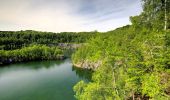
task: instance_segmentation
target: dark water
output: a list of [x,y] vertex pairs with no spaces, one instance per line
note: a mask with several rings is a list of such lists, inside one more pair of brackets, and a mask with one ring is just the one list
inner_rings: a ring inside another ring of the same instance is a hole
[[73,68],[70,60],[66,60],[64,61],[49,61],[33,62],[25,63],[15,64],[4,66],[0,68],[0,100],[75,100],[74,96],[73,87],[78,81],[83,80],[88,81],[90,77],[91,72],[74,68]]

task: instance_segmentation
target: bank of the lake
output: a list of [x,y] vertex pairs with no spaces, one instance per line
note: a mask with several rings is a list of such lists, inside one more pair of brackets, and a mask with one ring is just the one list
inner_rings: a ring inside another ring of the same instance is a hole
[[72,67],[72,62],[68,59],[67,59],[63,61],[42,61],[36,62],[38,61],[31,62],[14,64],[6,65],[1,68],[0,69],[0,100],[75,100],[74,96],[73,87],[78,81],[82,80],[89,81],[91,76],[91,72],[79,69]]
[[62,49],[61,49],[57,47],[51,47],[44,45],[40,45],[36,44],[38,45],[31,45],[27,47],[23,47],[22,49],[10,50],[0,50],[0,65],[9,64],[21,62],[33,61],[48,60],[63,60],[65,57]]

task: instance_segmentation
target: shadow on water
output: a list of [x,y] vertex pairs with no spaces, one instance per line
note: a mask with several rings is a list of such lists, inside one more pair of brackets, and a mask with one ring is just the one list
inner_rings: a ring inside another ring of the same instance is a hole
[[74,66],[72,67],[72,71],[75,71],[77,76],[83,80],[87,82],[91,81],[92,77],[92,74],[94,71],[86,69],[78,68]]

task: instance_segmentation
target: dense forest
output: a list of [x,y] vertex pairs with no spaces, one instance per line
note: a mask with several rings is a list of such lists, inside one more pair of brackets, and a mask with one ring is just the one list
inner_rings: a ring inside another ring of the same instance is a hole
[[8,50],[0,50],[0,65],[3,64],[8,64],[18,62],[34,61],[39,60],[46,60],[63,59],[63,51],[60,49],[56,47],[50,47],[43,45],[30,45],[32,46],[21,48],[23,49],[10,50],[6,51]]
[[[80,46],[76,44],[79,44],[84,43],[89,39],[94,37],[98,34],[100,34],[100,33],[93,31],[95,32],[78,32],[80,33],[72,32],[53,33],[51,32],[44,32],[29,30],[25,30],[27,31],[0,31],[0,65],[9,64],[18,62],[22,62],[40,60],[46,60],[63,59],[70,56],[69,55],[75,50],[69,50],[72,48],[75,49],[76,46]],[[66,48],[69,47],[68,49]]]
[[92,81],[88,83],[83,81],[81,81],[74,86],[74,90],[76,93],[75,97],[79,100],[146,100],[150,99],[155,100],[170,100],[170,0],[142,0],[143,7],[143,11],[140,15],[131,17],[130,18],[132,25],[125,26],[112,31],[107,32],[103,37],[99,35],[95,38],[89,40],[87,44],[78,49],[75,54],[72,55],[72,61],[75,66],[83,68],[91,69],[95,71],[92,77]]
[[60,33],[44,32],[29,30],[25,30],[27,31],[0,31],[0,50],[8,50],[19,49],[26,46],[29,46],[29,44],[42,44],[50,46],[51,45],[58,45],[58,43],[82,43],[86,42],[89,38],[95,37],[95,35],[99,32],[77,32],[79,33],[73,32],[64,32]]

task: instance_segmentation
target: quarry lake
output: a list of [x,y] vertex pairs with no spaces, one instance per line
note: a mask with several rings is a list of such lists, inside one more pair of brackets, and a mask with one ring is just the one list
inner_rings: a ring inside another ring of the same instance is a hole
[[15,64],[8,65],[2,66],[0,68],[0,100],[75,100],[74,96],[73,87],[77,82],[81,80],[85,80],[87,82],[89,81],[92,73],[86,70],[79,69],[72,67],[72,62],[68,59],[67,59],[63,61],[40,61]]

